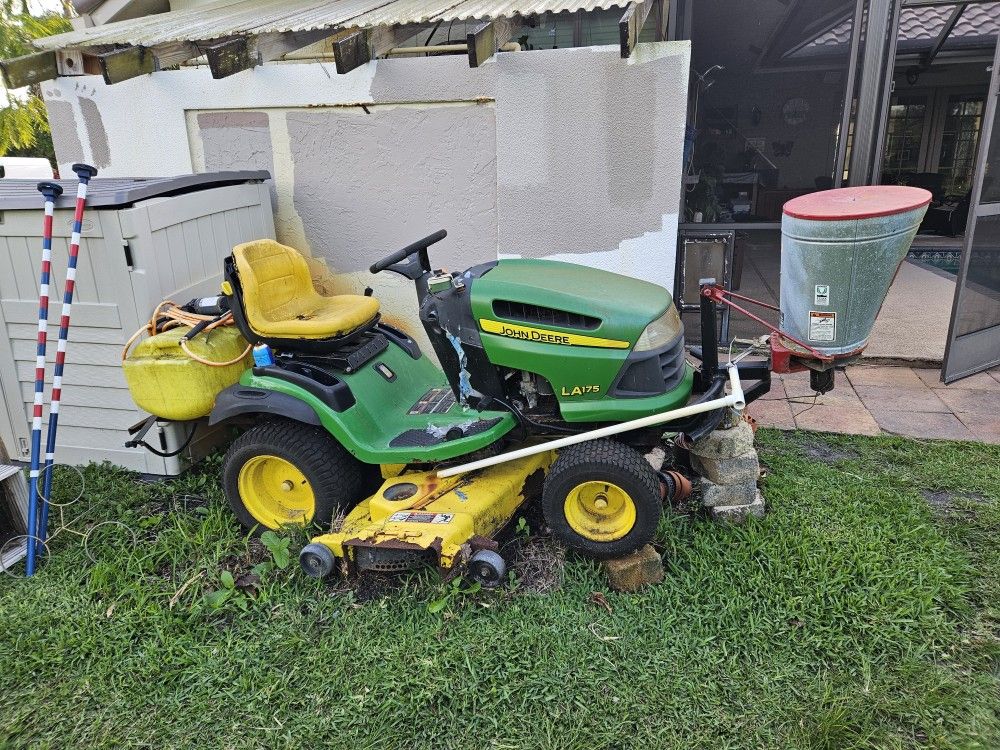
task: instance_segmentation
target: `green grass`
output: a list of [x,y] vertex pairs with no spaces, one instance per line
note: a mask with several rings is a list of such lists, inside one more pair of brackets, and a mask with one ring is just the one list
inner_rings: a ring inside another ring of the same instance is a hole
[[[544,596],[517,590],[450,596],[441,612],[427,606],[448,591],[431,573],[409,576],[397,590],[363,603],[343,588],[306,579],[292,564],[285,570],[259,562],[271,556],[236,530],[214,478],[216,466],[168,485],[148,485],[110,467],[87,469],[87,518],[120,518],[142,531],[139,545],[104,547],[93,564],[76,537],[60,536],[42,572],[32,580],[0,579],[0,747],[399,748],[1000,748],[1000,447],[760,432],[770,515],[739,529],[676,515],[665,518],[658,537],[669,570],[664,583],[638,595],[611,594],[596,564],[569,560],[560,589]],[[220,572],[230,570],[236,582],[255,565],[262,580],[256,595],[216,595],[222,606],[210,607],[205,595],[226,588]],[[201,509],[178,509],[171,499],[187,491],[206,496]],[[612,611],[590,601],[594,591],[604,592]]]

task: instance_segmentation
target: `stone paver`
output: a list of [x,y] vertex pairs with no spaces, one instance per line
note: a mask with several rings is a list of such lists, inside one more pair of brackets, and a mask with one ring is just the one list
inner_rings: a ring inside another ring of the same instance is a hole
[[935,369],[913,369],[915,373],[925,384],[934,389],[956,389],[1000,391],[1000,374],[995,371],[979,373],[968,377],[949,385],[945,385],[940,379],[940,371]]
[[953,410],[930,388],[921,383],[917,386],[856,386],[856,392],[868,410],[875,409],[925,413],[933,412],[942,413],[948,413]]
[[915,387],[922,387],[929,384],[924,382],[914,370],[906,367],[884,366],[869,366],[858,365],[846,367],[846,376],[853,386],[881,386],[898,387],[902,386]]
[[775,375],[772,379],[771,391],[748,406],[748,411],[760,426],[770,427],[785,430],[795,430],[794,417],[783,386],[779,378]]
[[934,392],[955,414],[967,413],[980,415],[986,417],[994,417],[1000,414],[1000,393],[989,391],[954,388],[938,389]]
[[957,440],[975,440],[975,435],[954,413],[921,413],[915,416],[912,412],[877,409],[872,409],[871,413],[878,425],[886,432],[911,438]]
[[747,408],[760,426],[786,430],[801,429],[850,434],[876,435],[882,432],[923,439],[972,440],[1000,444],[1000,368],[972,376],[947,386],[940,382],[939,370],[899,366],[871,366],[862,364],[848,367],[846,372],[837,372],[835,390],[816,398],[814,407],[808,372],[773,376],[771,391]]
[[977,414],[967,413],[960,413],[957,416],[973,434],[976,440],[987,443],[996,444],[1000,445],[1000,416],[986,417]]
[[[834,389],[818,397],[815,403],[828,406],[840,406],[848,408],[864,408],[855,390],[841,371],[835,374],[835,385]],[[809,373],[795,373],[780,376],[787,395],[792,401],[793,412],[799,411],[799,405],[812,405],[815,393],[810,386]]]
[[795,412],[795,423],[797,428],[825,432],[866,435],[878,435],[880,431],[878,425],[870,413],[863,406],[853,407],[846,407],[821,404],[810,408],[803,406],[793,408]]

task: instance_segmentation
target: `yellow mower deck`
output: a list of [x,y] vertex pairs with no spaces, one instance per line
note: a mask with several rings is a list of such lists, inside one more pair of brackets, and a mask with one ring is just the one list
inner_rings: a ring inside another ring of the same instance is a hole
[[496,547],[490,538],[508,522],[526,499],[540,495],[544,478],[556,455],[550,451],[541,454],[445,479],[438,478],[435,471],[404,473],[386,480],[375,494],[352,509],[338,531],[315,537],[311,543],[323,545],[352,569],[400,570],[416,561],[434,562],[444,571],[467,561],[472,552]]

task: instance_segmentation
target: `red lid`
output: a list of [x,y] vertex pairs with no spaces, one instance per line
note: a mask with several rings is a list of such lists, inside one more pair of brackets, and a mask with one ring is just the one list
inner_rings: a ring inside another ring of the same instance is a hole
[[930,203],[933,194],[924,189],[906,186],[860,186],[821,191],[793,198],[784,204],[783,213],[796,218],[825,221],[864,219],[899,214],[923,207]]

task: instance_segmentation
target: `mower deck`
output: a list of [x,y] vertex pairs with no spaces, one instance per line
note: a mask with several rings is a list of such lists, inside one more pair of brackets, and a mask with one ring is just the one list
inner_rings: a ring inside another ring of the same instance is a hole
[[540,495],[544,478],[556,455],[550,451],[487,469],[444,479],[437,478],[435,471],[407,473],[386,480],[377,492],[350,511],[338,531],[315,537],[310,546],[321,544],[354,570],[398,571],[431,562],[443,570],[450,570],[480,549],[495,550],[498,544],[490,538],[507,523],[526,499]]

